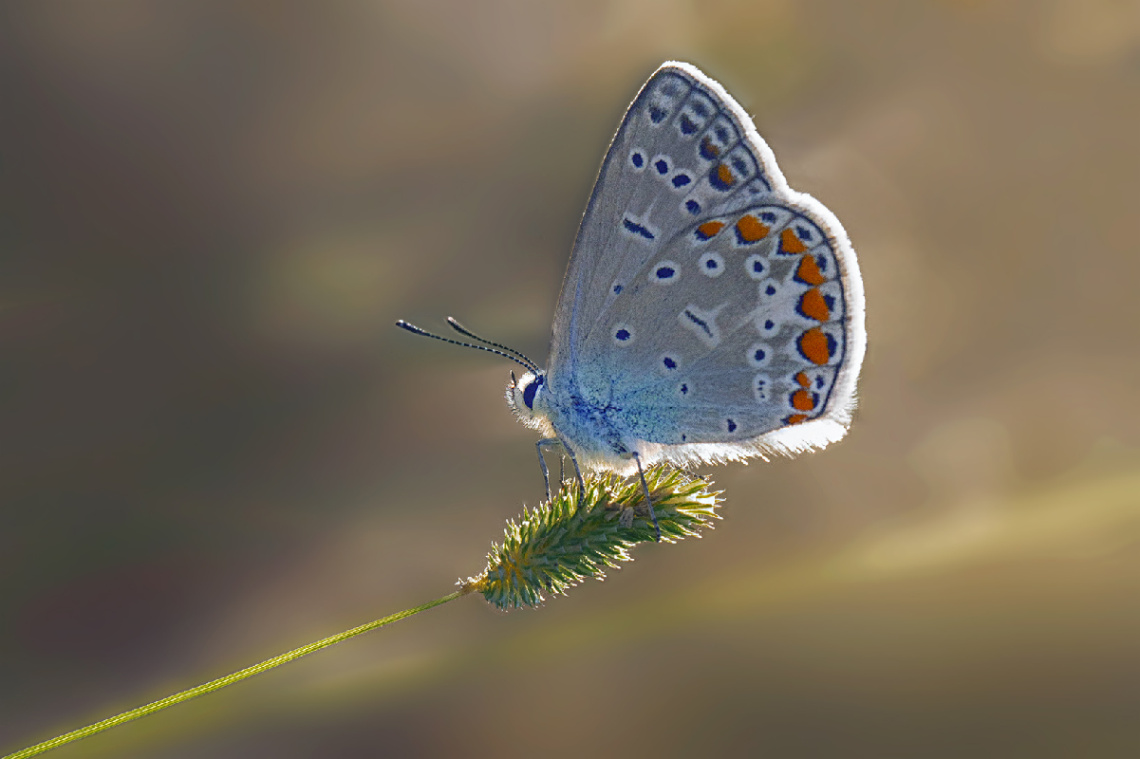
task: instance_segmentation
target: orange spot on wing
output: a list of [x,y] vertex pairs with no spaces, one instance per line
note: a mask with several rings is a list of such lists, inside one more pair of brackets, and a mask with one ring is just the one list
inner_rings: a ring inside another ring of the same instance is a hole
[[812,328],[803,333],[799,339],[799,347],[802,354],[812,362],[818,365],[825,365],[831,359],[830,346],[830,341],[827,335],[820,328]]
[[805,256],[801,261],[796,271],[795,278],[802,282],[812,285],[818,285],[823,284],[826,280],[821,272],[817,263],[813,256]]
[[717,221],[708,221],[698,226],[697,230],[700,235],[707,239],[717,234],[725,225],[723,222]]
[[808,416],[805,414],[793,414],[784,419],[785,424],[790,425],[800,424],[808,419]]
[[781,241],[780,252],[787,254],[802,254],[808,249],[795,233],[793,229],[789,227],[784,230],[781,234]]
[[724,186],[730,186],[735,183],[736,179],[727,165],[722,163],[717,168],[717,178]]
[[818,288],[813,288],[805,292],[801,298],[799,306],[799,310],[801,314],[809,318],[822,322],[826,322],[830,317],[830,310],[823,296],[820,292]]
[[810,386],[810,379],[806,373],[801,371],[795,375],[794,379],[801,387],[806,388]]
[[745,215],[740,218],[736,225],[737,232],[741,240],[747,243],[753,243],[762,239],[769,234],[770,228],[759,221],[755,216],[749,215]]
[[720,150],[707,136],[702,140],[701,147],[702,154],[707,158],[714,158],[719,156]]
[[815,408],[816,402],[814,395],[808,391],[801,389],[793,393],[791,397],[791,403],[792,407],[799,411],[810,411]]

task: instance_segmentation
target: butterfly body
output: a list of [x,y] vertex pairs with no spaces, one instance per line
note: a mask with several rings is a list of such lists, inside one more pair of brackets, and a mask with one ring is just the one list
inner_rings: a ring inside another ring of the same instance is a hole
[[788,188],[772,154],[741,107],[715,82],[687,63],[665,63],[646,83],[626,114],[609,149],[580,226],[556,312],[548,369],[533,369],[507,387],[507,401],[522,421],[563,444],[581,467],[628,473],[662,460],[676,464],[712,463],[819,448],[844,436],[854,404],[855,384],[865,348],[862,284],[855,255],[838,220],[817,200]]

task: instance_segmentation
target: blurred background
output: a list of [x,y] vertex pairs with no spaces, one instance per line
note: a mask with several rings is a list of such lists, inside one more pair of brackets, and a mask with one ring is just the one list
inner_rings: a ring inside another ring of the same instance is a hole
[[536,611],[501,614],[468,597],[241,685],[58,751],[58,757],[448,756],[1129,757],[1140,754],[1140,256],[1140,4],[1131,0],[575,2],[390,0],[315,4],[148,2],[4,3],[0,20],[0,750],[13,750],[334,632],[448,593],[456,579],[477,573],[506,520],[543,495],[531,432],[516,424],[501,399],[511,365],[411,336],[392,327],[401,317],[438,330],[448,314],[541,360],[573,235],[607,144],[633,94],[663,59],[691,60],[719,81],[751,112],[793,187],[815,194],[842,219],[859,254],[867,291],[869,346],[856,422],[844,442],[805,458],[707,469],[726,494],[725,520],[702,540],[638,549],[635,563]]

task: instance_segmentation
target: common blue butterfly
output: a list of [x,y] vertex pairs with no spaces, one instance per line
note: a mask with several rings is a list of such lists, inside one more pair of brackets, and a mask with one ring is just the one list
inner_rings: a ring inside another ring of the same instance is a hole
[[[659,461],[684,466],[815,450],[845,436],[855,402],[856,383],[866,346],[863,286],[854,252],[836,216],[811,196],[790,189],[771,152],[740,105],[717,83],[690,64],[668,61],[654,73],[631,104],[608,150],[581,223],[556,310],[548,368],[543,370],[516,351],[478,337],[449,319],[456,330],[523,365],[528,371],[508,386],[506,400],[521,421],[545,435],[538,448],[561,444],[578,467],[630,474]],[[408,330],[430,335],[404,321],[398,324]]]

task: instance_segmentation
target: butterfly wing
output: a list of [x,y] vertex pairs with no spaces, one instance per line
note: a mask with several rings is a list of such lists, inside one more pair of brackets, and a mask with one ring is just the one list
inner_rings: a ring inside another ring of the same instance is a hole
[[850,419],[857,377],[865,348],[862,286],[855,255],[838,220],[813,198],[788,188],[773,156],[741,108],[720,86],[686,64],[666,64],[649,80],[626,115],[607,156],[575,246],[556,318],[551,369],[593,405],[603,407],[646,462],[663,459],[679,463],[732,459],[820,447],[843,436]]
[[820,447],[843,436],[850,420],[856,378],[863,352],[862,295],[851,251],[817,210],[772,197],[750,207],[697,222],[672,239],[634,276],[634,283],[615,300],[582,346],[589,359],[577,373],[584,397],[603,400],[628,438],[642,442],[643,459],[663,458],[677,463],[729,459]]
[[750,200],[785,184],[770,151],[757,135],[745,113],[718,84],[687,63],[665,63],[644,85],[625,115],[606,156],[578,232],[558,304],[553,329],[550,369],[574,362],[595,324],[649,259],[669,240],[695,220],[748,205]]

